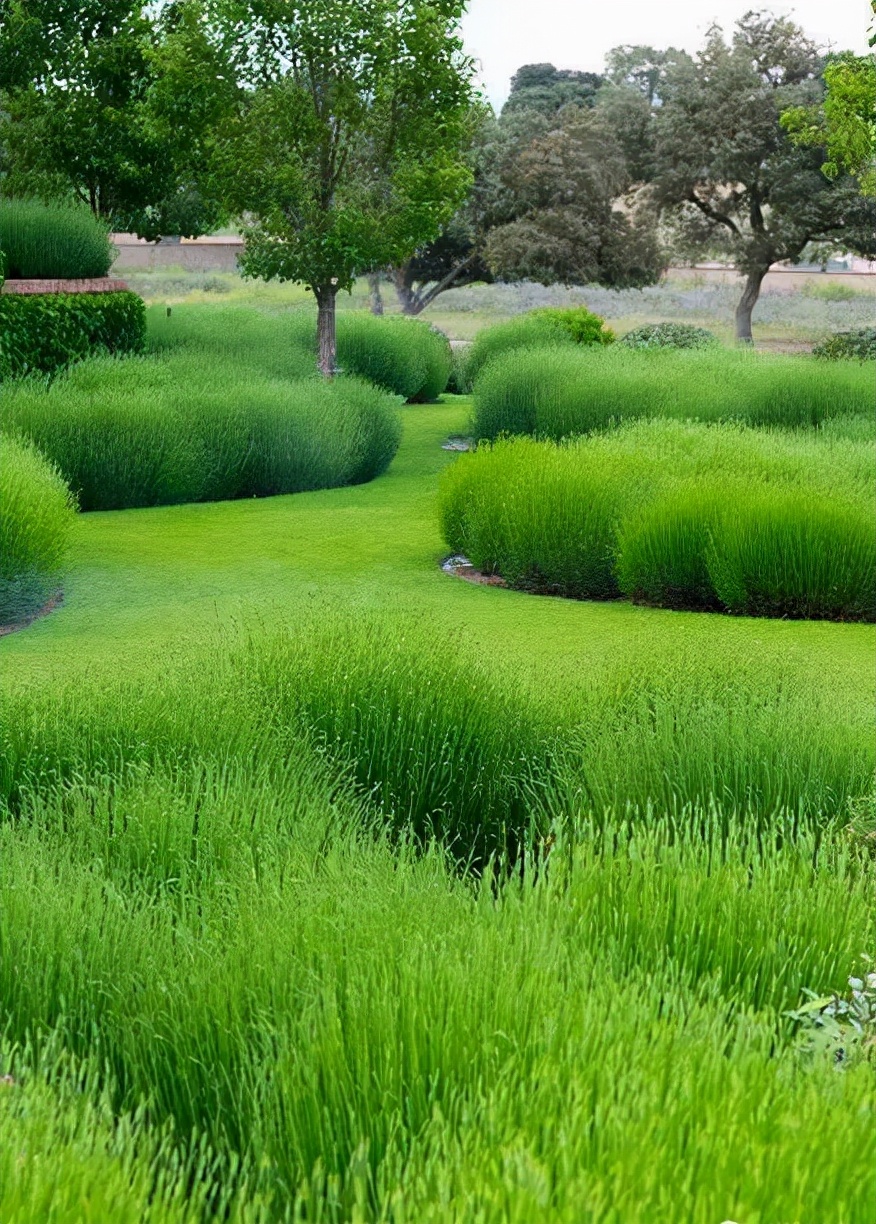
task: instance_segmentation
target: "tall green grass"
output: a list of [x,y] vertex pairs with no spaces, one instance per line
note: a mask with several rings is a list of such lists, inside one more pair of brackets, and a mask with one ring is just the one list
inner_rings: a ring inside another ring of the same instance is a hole
[[106,225],[97,218],[87,206],[62,203],[47,204],[37,200],[8,198],[0,201],[0,252],[6,277],[32,279],[59,278],[63,279],[98,278],[106,276],[115,255]]
[[0,433],[0,624],[13,623],[38,609],[56,588],[61,574],[75,512],[75,506],[69,490],[56,468],[28,443]]
[[251,368],[204,353],[183,351],[172,356],[88,361],[47,387],[29,381],[9,389],[0,402],[0,424],[28,436],[55,463],[75,492],[84,511],[278,494],[358,483],[372,479],[388,467],[400,440],[400,426],[392,398],[361,380],[346,377],[327,384],[314,378],[286,382],[260,375]]
[[490,364],[476,380],[472,432],[479,439],[493,440],[504,434],[528,434],[553,440],[599,431],[626,420],[638,418],[668,418],[714,422],[735,420],[754,426],[793,428],[814,426],[833,418],[860,415],[872,416],[872,376],[865,367],[844,363],[826,365],[804,357],[789,357],[728,350],[627,349],[620,344],[609,348],[566,349],[535,348],[508,354]]
[[[272,314],[245,307],[184,304],[168,312],[155,306],[148,311],[148,347],[153,351],[186,349],[223,360],[234,357],[235,361],[276,377],[307,377],[316,371],[315,322],[311,311],[303,310]],[[421,321],[396,317],[377,318],[363,312],[340,312],[337,318],[337,362],[342,372],[361,377],[408,401],[422,402],[435,399],[445,389],[450,373],[450,348],[445,336]]]
[[[840,991],[874,938],[873,861],[864,840],[845,833],[850,804],[872,786],[870,711],[850,708],[842,692],[793,687],[779,669],[702,657],[592,676],[569,703],[520,684],[458,639],[387,617],[342,617],[318,609],[291,634],[259,626],[125,681],[98,675],[0,694],[0,968],[5,1046],[0,1053],[0,1137],[39,1156],[20,1169],[0,1154],[0,1200],[10,1217],[74,1223],[83,1197],[123,1220],[331,1221],[546,1219],[573,1224],[586,1201],[593,1219],[645,1221],[695,1203],[692,1218],[862,1218],[873,1194],[873,1132],[865,1123],[873,1076],[861,1047],[838,1069],[831,1054],[805,1053],[789,1013],[812,991]],[[516,870],[465,872],[473,847],[503,855],[512,818],[519,821]]]
[[444,478],[440,502],[444,537],[451,551],[465,553],[482,571],[500,574],[515,587],[575,597],[612,598],[624,593],[640,601],[681,608],[723,608],[739,614],[876,620],[876,533],[873,522],[872,447],[851,440],[669,422],[633,425],[602,437],[558,446],[525,438],[502,442],[459,460]]

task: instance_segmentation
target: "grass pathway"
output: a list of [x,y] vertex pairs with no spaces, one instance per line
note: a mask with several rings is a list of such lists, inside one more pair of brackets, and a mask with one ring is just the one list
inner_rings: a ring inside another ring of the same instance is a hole
[[702,655],[727,668],[761,665],[829,685],[858,709],[871,699],[874,631],[871,626],[758,620],[637,608],[625,603],[577,603],[470,585],[443,574],[437,565],[445,550],[434,509],[439,472],[454,457],[441,449],[442,439],[465,428],[467,401],[449,396],[443,404],[405,407],[403,445],[386,475],[367,485],[266,499],[87,514],[79,517],[63,605],[50,616],[0,642],[0,665],[5,682],[28,684],[53,675],[76,675],[76,669],[139,669],[231,624],[255,616],[293,622],[303,609],[321,601],[358,607],[399,609],[473,641],[488,659],[524,680],[571,689],[608,667],[654,660],[671,665]]

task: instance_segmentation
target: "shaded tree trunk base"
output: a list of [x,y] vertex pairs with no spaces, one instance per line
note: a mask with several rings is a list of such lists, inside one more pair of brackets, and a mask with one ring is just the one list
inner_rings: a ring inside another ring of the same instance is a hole
[[323,376],[330,378],[336,373],[336,305],[337,287],[330,284],[313,288],[318,305],[317,328],[318,350],[318,369]]

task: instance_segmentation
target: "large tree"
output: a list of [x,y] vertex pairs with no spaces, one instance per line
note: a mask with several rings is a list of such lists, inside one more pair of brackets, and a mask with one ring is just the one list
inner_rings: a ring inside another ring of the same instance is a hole
[[233,0],[216,4],[209,12],[238,90],[237,103],[217,145],[216,176],[229,206],[244,217],[245,250],[240,264],[245,275],[300,282],[316,295],[319,367],[328,376],[335,367],[335,307],[337,294],[373,268],[399,263],[437,234],[463,199],[472,177],[460,149],[473,104],[471,61],[463,55],[458,27],[464,0]]
[[825,95],[820,106],[801,106],[789,108],[781,117],[782,124],[796,145],[824,147],[827,157],[821,171],[831,180],[844,172],[859,179],[862,194],[876,197],[876,63],[871,55],[858,57],[848,53],[833,58],[824,69]]
[[599,109],[566,107],[549,130],[526,145],[505,168],[506,185],[513,194],[516,212],[512,220],[491,230],[487,243],[487,260],[496,275],[508,280],[531,279],[545,283],[584,284],[593,282],[618,287],[639,286],[656,281],[662,269],[662,258],[657,241],[653,213],[635,208],[632,200],[623,198],[634,185],[624,151],[610,122]]
[[823,60],[817,47],[790,20],[749,12],[738,24],[729,46],[718,28],[710,29],[703,51],[691,62],[680,61],[667,72],[656,118],[656,200],[676,227],[682,247],[692,254],[704,251],[725,253],[746,279],[736,313],[736,333],[741,341],[751,342],[751,318],[764,276],[775,261],[799,261],[810,243],[828,242],[869,255],[876,254],[873,210],[862,197],[855,180],[845,173],[829,181],[822,173],[823,151],[794,145],[780,123],[781,113],[791,106],[818,104],[823,94]]

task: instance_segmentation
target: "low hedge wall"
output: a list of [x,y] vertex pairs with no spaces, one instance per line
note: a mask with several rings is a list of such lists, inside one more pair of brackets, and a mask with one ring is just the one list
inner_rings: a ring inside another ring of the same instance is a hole
[[0,434],[0,624],[8,625],[24,619],[42,606],[57,587],[76,508],[67,486],[57,470],[29,442]]
[[740,614],[871,621],[876,619],[876,529],[872,513],[874,490],[871,446],[850,440],[772,433],[732,425],[712,426],[659,421],[632,425],[603,436],[558,445],[525,438],[507,439],[456,460],[443,479],[440,503],[445,541],[452,552],[465,554],[482,571],[501,575],[516,588],[577,598],[608,599],[626,595],[639,602],[680,609],[718,609]]
[[104,277],[110,269],[115,253],[109,237],[108,227],[96,217],[86,205],[67,203],[45,203],[31,199],[10,199],[0,200],[0,250],[2,254],[2,272],[7,278],[72,279]]
[[101,293],[0,294],[0,379],[16,378],[31,374],[53,374],[64,367],[98,352],[121,353],[136,351],[142,348],[145,334],[145,305],[138,295],[128,291]]

